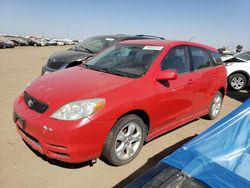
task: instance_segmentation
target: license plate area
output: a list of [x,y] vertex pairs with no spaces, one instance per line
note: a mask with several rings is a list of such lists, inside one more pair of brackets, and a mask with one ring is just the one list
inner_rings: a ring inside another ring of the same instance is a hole
[[25,127],[25,121],[21,116],[16,113],[13,114],[13,119],[16,124],[22,129],[26,128]]

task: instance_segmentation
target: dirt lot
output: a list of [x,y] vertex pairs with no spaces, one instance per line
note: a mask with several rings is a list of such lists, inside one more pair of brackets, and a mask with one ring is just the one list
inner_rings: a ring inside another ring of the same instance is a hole
[[240,105],[248,96],[247,92],[236,93],[231,91],[224,101],[222,112],[217,120],[211,121],[200,119],[194,121],[180,128],[158,138],[145,145],[137,158],[129,164],[121,167],[113,167],[106,164],[99,159],[95,165],[91,167],[87,163],[72,165],[50,160],[40,155],[28,148],[17,133],[12,118],[12,105],[15,97],[22,92],[28,82],[40,75],[40,71],[42,66],[46,61],[51,53],[68,48],[69,47],[20,47],[13,49],[0,49],[0,152],[0,187],[4,188],[21,187],[31,187],[42,188],[47,187],[51,188],[72,187],[108,187],[117,186],[119,187],[123,185],[157,163],[160,159],[172,152],[195,135],[198,134],[210,126],[219,119]]

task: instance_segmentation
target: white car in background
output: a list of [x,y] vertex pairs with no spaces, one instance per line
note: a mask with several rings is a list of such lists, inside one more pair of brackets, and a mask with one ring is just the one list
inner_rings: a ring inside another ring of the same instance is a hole
[[231,89],[237,90],[241,90],[246,88],[250,78],[250,51],[247,52],[245,52],[238,54],[237,54],[231,57],[225,58],[227,57],[223,58],[222,59],[226,67],[227,71],[228,84]]

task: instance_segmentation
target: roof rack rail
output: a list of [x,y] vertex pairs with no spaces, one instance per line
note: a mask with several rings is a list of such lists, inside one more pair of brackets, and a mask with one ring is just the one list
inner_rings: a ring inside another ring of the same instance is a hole
[[147,35],[139,34],[135,36],[142,37],[154,38],[158,39],[163,40],[165,40],[165,38],[157,36]]

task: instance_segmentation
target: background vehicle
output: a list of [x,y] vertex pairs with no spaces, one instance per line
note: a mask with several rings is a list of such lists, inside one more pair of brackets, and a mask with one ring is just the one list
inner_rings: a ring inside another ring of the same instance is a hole
[[5,42],[1,40],[0,41],[0,48],[5,48]]
[[28,42],[21,37],[19,36],[5,35],[3,35],[15,44],[15,46],[27,46],[28,44]]
[[182,41],[148,40],[127,40],[112,46],[82,65],[40,77],[31,83],[17,99],[14,104],[14,121],[21,136],[31,147],[51,158],[74,163],[95,159],[101,155],[109,163],[117,166],[126,164],[133,160],[139,153],[145,141],[149,141],[156,137],[199,117],[206,115],[208,119],[215,119],[219,114],[226,91],[226,70],[216,49],[200,44]]
[[224,61],[224,60],[232,57],[237,54],[235,53],[237,52],[227,50],[223,51],[220,51],[220,49],[217,50],[220,52],[222,61]]
[[250,187],[250,162],[249,164],[250,157],[249,153],[250,143],[249,141],[250,137],[250,97],[246,102],[229,114],[207,130],[161,161],[154,167],[126,186],[126,188],[133,188],[142,187],[146,188],[153,187],[172,187],[186,188],[227,187]]
[[[56,71],[56,70],[60,70],[82,64],[82,61],[94,56],[101,51],[102,51],[107,48],[116,43],[119,42],[127,40],[140,39],[165,39],[161,37],[150,36],[146,35],[134,35],[136,36],[128,35],[118,34],[116,35],[108,35],[98,36],[87,39],[84,41],[77,44],[73,47],[65,51],[59,52],[57,52],[53,54],[49,57],[48,61],[42,68],[41,74],[43,75],[43,74]],[[63,42],[57,41],[58,45],[63,45]]]
[[231,89],[237,90],[241,90],[246,88],[248,81],[250,78],[250,52],[248,51],[249,52],[244,52],[228,58],[226,58],[223,60],[225,64],[227,70],[228,80],[228,84]]
[[2,48],[14,48],[15,46],[14,42],[10,40],[6,37],[4,36],[0,36],[0,40],[2,44]]
[[5,34],[0,34],[0,48],[12,48],[16,46],[49,46],[53,45],[54,46],[59,45],[57,46],[67,45],[71,45],[76,44],[79,42],[76,40],[73,41],[72,39],[62,38],[53,39],[42,37],[28,36],[22,37],[24,36]]

